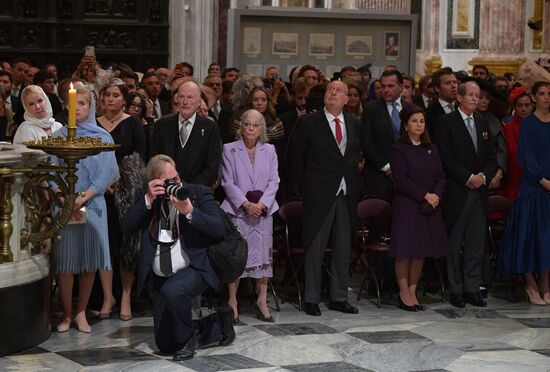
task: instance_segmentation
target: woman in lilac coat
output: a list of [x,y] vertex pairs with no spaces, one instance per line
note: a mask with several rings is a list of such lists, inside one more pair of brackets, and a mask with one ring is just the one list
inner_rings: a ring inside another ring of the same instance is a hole
[[416,295],[416,289],[425,257],[442,257],[448,255],[448,246],[446,232],[441,212],[440,205],[445,183],[445,177],[437,147],[432,144],[426,129],[424,111],[416,106],[403,108],[400,114],[402,131],[402,135],[398,143],[394,145],[390,162],[393,178],[395,182],[395,191],[393,203],[393,216],[390,249],[389,255],[395,258],[395,270],[400,291],[399,296],[399,307],[408,311],[416,311],[425,309],[419,304]]
[[[221,206],[230,216],[248,243],[248,258],[246,268],[241,277],[251,277],[257,279],[257,298],[256,307],[259,319],[263,321],[274,322],[267,306],[267,291],[268,281],[272,275],[272,232],[273,228],[272,215],[278,208],[275,198],[278,188],[279,182],[277,157],[275,147],[267,142],[266,123],[262,114],[255,110],[248,110],[241,117],[240,127],[237,133],[239,140],[224,145],[223,152],[222,184],[227,196]],[[239,283],[238,279],[229,285],[229,304],[233,310],[235,323],[238,323],[237,292]]]

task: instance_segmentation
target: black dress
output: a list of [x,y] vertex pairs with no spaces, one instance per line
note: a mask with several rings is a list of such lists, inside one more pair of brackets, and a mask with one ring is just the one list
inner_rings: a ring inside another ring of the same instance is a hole
[[[138,118],[130,116],[118,124],[110,133],[115,143],[121,146],[115,150],[115,154],[121,173],[121,178],[118,185],[127,183],[122,179],[126,176],[122,170],[124,167],[123,162],[125,158],[137,153],[144,162],[147,150],[145,129]],[[105,198],[107,206],[107,213],[109,229],[109,238],[110,252],[114,261],[121,261],[128,271],[132,271],[136,268],[138,248],[135,244],[131,244],[129,239],[123,239],[119,224],[120,211],[117,207],[117,194],[128,191],[116,189],[115,194],[106,194]]]

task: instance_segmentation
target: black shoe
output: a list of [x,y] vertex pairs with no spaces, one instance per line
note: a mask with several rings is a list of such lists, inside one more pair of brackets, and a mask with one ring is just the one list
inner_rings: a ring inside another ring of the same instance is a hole
[[228,307],[226,308],[222,308],[217,310],[218,315],[220,320],[221,330],[221,338],[219,342],[219,346],[227,346],[231,344],[235,339],[236,335],[235,331],[233,327],[233,313],[232,308]]
[[355,307],[351,305],[346,301],[343,302],[329,302],[328,307],[330,310],[337,311],[344,313],[353,314],[357,314],[359,310]]
[[399,294],[398,296],[398,307],[406,311],[413,312],[417,312],[418,310],[416,306],[416,305],[409,306],[409,305],[404,304]]
[[450,295],[450,299],[449,301],[452,306],[459,308],[463,308],[465,307],[465,303],[464,298],[462,294],[455,293],[451,293]]
[[195,353],[196,346],[197,340],[195,332],[193,332],[192,336],[191,336],[182,349],[178,350],[174,353],[173,360],[174,361],[184,361],[193,358]]
[[488,290],[486,285],[480,285],[479,290],[480,288],[480,292],[482,299],[487,299],[488,297]]
[[274,323],[275,321],[275,320],[271,314],[267,317],[263,315],[262,311],[260,309],[256,303],[255,307],[257,312],[257,319],[258,319],[264,322]]
[[318,304],[309,303],[305,303],[304,311],[307,315],[314,316],[321,316],[321,311],[318,305]]
[[486,301],[484,300],[479,292],[468,292],[464,293],[464,301],[467,303],[477,307],[486,307],[487,305]]
[[414,306],[417,310],[418,311],[423,311],[425,310],[424,306],[419,304],[415,304]]

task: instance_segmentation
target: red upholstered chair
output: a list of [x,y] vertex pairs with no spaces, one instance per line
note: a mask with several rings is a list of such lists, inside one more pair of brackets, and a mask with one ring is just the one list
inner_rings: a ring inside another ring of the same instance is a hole
[[[389,248],[389,238],[385,236],[370,236],[367,226],[372,219],[377,218],[386,222],[389,228],[391,225],[392,206],[387,202],[380,199],[364,199],[358,204],[357,211],[358,220],[360,225],[359,236],[359,242],[362,251],[359,258],[366,270],[365,275],[358,292],[357,299],[359,302],[362,291],[365,288],[369,273],[374,281],[377,293],[377,306],[381,307],[380,296],[380,288],[378,279],[376,273],[376,269],[385,256]],[[373,263],[369,262],[369,253],[376,257]]]
[[284,224],[285,247],[288,263],[287,268],[290,272],[290,278],[285,281],[285,294],[288,298],[288,288],[290,281],[295,284],[298,294],[298,309],[302,311],[302,287],[299,278],[299,276],[303,268],[305,250],[302,243],[301,234],[301,228],[303,217],[303,204],[301,200],[295,200],[286,203],[280,207],[278,212]]

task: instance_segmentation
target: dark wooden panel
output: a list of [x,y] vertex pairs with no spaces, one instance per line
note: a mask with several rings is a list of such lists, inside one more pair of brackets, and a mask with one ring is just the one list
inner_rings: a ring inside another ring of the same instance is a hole
[[151,64],[166,65],[168,60],[168,12],[169,0],[0,0],[0,60],[11,60],[20,56],[28,57],[38,67],[42,67],[47,63],[55,63],[64,76],[76,68],[82,56],[85,45],[93,45],[99,61],[104,64],[124,62],[140,71]]

